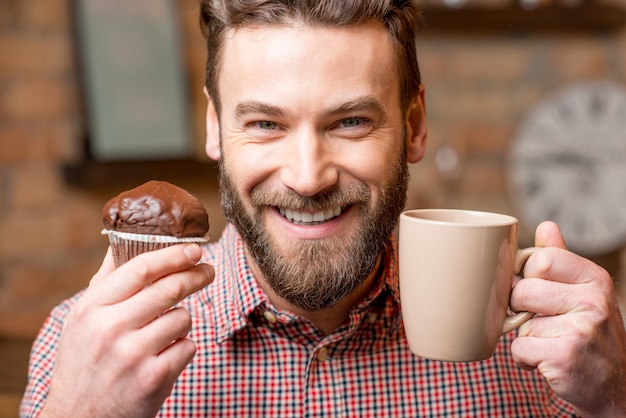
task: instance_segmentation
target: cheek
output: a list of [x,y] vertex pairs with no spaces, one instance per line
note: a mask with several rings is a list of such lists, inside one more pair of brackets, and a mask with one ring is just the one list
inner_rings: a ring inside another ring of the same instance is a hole
[[344,168],[355,177],[366,184],[379,186],[391,176],[391,167],[398,163],[400,156],[400,150],[393,146],[385,144],[382,147],[379,142],[378,146],[364,146],[362,147],[356,146],[342,153],[345,157],[344,162]]
[[240,147],[236,146],[224,147],[222,153],[222,161],[223,167],[229,175],[234,186],[244,199],[254,187],[268,178],[275,169],[270,155],[265,155],[265,151],[262,147],[246,146]]

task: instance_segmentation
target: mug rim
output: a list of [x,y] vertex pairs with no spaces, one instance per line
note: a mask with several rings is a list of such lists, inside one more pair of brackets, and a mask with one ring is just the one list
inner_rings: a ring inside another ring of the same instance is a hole
[[[401,217],[408,221],[429,223],[430,224],[452,225],[456,226],[473,227],[498,226],[507,226],[519,223],[518,219],[510,215],[494,212],[475,210],[447,208],[423,208],[421,209],[412,209],[406,210],[401,213]],[[489,220],[485,222],[474,222],[463,220],[457,220],[449,218],[445,219],[436,219],[423,216],[417,216],[422,214],[437,214],[444,216],[453,214],[468,215],[478,220],[480,218],[489,217]]]

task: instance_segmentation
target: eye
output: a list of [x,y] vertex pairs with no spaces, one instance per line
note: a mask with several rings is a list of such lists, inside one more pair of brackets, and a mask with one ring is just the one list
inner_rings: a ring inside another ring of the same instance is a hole
[[340,120],[334,125],[333,131],[335,135],[342,137],[355,139],[367,136],[372,131],[374,123],[370,119],[362,117],[348,117]]
[[357,117],[350,117],[345,119],[344,119],[340,122],[340,126],[344,128],[353,128],[358,127],[361,125],[369,123],[366,119]]
[[278,125],[274,122],[268,121],[257,121],[259,122],[255,122],[256,127],[263,130],[274,130],[278,129]]
[[250,122],[245,124],[245,129],[247,133],[251,138],[255,138],[261,140],[267,140],[276,138],[282,136],[284,132],[282,126],[277,122],[272,121],[268,120],[251,120]]

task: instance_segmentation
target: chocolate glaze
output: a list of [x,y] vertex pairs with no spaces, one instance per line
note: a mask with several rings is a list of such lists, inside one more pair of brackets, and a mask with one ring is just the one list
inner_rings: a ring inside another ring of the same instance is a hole
[[103,209],[103,222],[106,229],[133,233],[157,235],[166,235],[178,237],[204,237],[209,229],[208,215],[204,207],[196,197],[179,187],[167,182],[153,180],[135,188],[121,193],[107,202]]

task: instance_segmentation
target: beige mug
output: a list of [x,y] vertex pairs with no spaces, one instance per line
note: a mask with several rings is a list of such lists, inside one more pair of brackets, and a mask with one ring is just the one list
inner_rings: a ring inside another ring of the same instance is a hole
[[425,209],[404,211],[401,215],[399,230],[399,266],[401,307],[405,331],[411,352],[418,356],[442,361],[480,361],[492,356],[501,335],[518,327],[535,314],[523,312],[508,316],[508,308],[513,279],[536,248],[519,249],[517,241],[517,218],[503,214],[455,209]]

